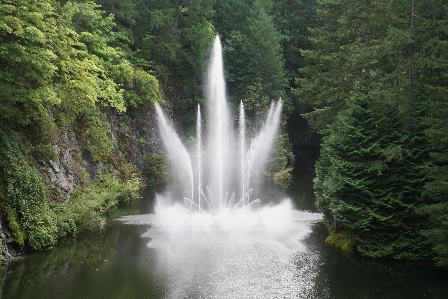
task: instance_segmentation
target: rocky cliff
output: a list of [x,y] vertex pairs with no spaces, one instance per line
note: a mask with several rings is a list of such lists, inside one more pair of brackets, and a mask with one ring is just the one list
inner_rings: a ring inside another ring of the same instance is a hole
[[[57,161],[50,160],[43,163],[41,169],[48,179],[51,188],[59,188],[64,192],[64,196],[69,200],[77,185],[84,183],[85,179],[94,180],[97,178],[99,169],[110,167],[116,171],[122,167],[124,163],[132,164],[137,170],[141,179],[145,182],[146,178],[144,173],[145,159],[162,150],[161,145],[154,108],[149,102],[138,109],[129,109],[128,112],[119,114],[111,109],[106,110],[107,120],[110,127],[110,137],[113,142],[113,148],[112,153],[106,162],[94,162],[90,153],[81,144],[74,128],[70,127],[61,128],[52,143],[57,152]],[[87,171],[88,178],[84,177]]]
[[[24,172],[15,166],[8,165],[8,158],[3,159],[3,169],[0,173],[0,233],[3,256],[29,249],[41,249],[55,244],[58,238],[75,233],[85,228],[101,226],[104,222],[102,213],[115,204],[128,201],[138,196],[138,189],[143,188],[152,178],[148,168],[153,168],[151,158],[155,154],[159,157],[163,156],[163,149],[160,139],[155,109],[149,102],[137,108],[131,108],[125,113],[118,113],[111,108],[105,108],[103,112],[104,120],[110,128],[106,140],[113,146],[107,158],[96,159],[86,145],[86,132],[74,125],[57,126],[51,142],[54,153],[45,158],[30,154],[23,150],[27,141],[24,137],[15,142],[23,167],[37,174],[37,184],[41,191],[38,198],[30,193],[28,189],[16,186],[11,175],[17,174],[21,181],[20,175]],[[167,100],[164,109],[169,118],[173,116],[172,105]],[[17,187],[22,189],[24,195],[16,196],[10,191]],[[25,177],[22,182],[27,186],[36,185]],[[40,235],[39,225],[47,229]],[[32,242],[36,234],[39,238],[37,243]],[[9,173],[8,166],[13,173]],[[7,140],[2,138],[4,144]]]

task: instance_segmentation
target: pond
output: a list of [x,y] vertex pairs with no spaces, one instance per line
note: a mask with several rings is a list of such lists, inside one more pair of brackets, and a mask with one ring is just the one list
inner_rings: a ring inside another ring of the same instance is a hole
[[[0,273],[0,298],[84,298],[253,298],[370,298],[374,299],[415,298],[448,298],[448,271],[434,267],[429,263],[417,263],[373,260],[345,253],[324,244],[325,229],[314,212],[311,173],[299,170],[295,175],[296,179],[292,187],[282,196],[291,198],[296,208],[292,213],[293,221],[287,229],[278,230],[271,228],[252,226],[237,230],[227,230],[220,227],[213,227],[203,230],[186,229],[179,231],[151,225],[154,206],[154,192],[148,192],[143,199],[113,213],[106,231],[99,234],[81,235],[74,239],[66,239],[51,250],[34,253],[8,261]],[[126,214],[125,221],[115,220]]]

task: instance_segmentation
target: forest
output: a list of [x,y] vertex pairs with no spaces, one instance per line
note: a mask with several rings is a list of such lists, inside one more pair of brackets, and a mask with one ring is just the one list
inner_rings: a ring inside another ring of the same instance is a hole
[[[320,154],[315,166],[314,183],[317,209],[322,213],[329,232],[327,242],[372,258],[408,260],[432,260],[439,266],[448,267],[448,6],[444,0],[387,0],[381,1],[311,0],[2,0],[0,7],[0,200],[3,256],[6,242],[18,252],[53,247],[60,238],[104,227],[104,213],[113,206],[136,199],[143,187],[163,183],[167,176],[162,154],[156,151],[144,153],[144,162],[134,163],[127,151],[113,138],[114,127],[123,128],[155,103],[163,103],[187,139],[194,135],[195,110],[198,103],[203,104],[203,76],[212,40],[218,33],[222,41],[228,96],[235,108],[241,100],[246,108],[251,133],[264,116],[271,100],[283,99],[284,107],[277,157],[272,161],[269,172],[279,184],[286,185],[291,178],[297,148],[319,144]],[[43,170],[48,166],[72,170],[76,184],[68,193]],[[64,136],[74,147],[68,150],[69,159],[62,155],[60,140]],[[111,119],[123,121],[116,126]]]

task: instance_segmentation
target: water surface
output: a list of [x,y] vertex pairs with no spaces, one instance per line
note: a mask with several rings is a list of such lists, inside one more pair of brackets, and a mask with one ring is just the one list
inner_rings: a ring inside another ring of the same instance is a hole
[[[0,277],[1,298],[124,298],[128,299],[137,298],[329,298],[333,299],[352,298],[390,299],[401,298],[448,298],[448,272],[426,263],[395,262],[371,260],[348,254],[325,245],[323,241],[326,235],[325,228],[311,213],[296,211],[292,212],[293,220],[288,228],[279,230],[274,227],[252,226],[237,230],[226,230],[219,226],[202,229],[187,228],[176,232],[168,228],[150,226],[154,203],[154,193],[149,193],[144,199],[111,215],[110,227],[101,234],[79,236],[75,239],[65,240],[52,250],[34,253],[6,262]],[[288,192],[299,209],[313,211],[310,175],[297,174],[300,179],[295,186],[302,186],[299,190],[293,186]],[[114,220],[124,215],[137,215],[127,218],[128,222]]]

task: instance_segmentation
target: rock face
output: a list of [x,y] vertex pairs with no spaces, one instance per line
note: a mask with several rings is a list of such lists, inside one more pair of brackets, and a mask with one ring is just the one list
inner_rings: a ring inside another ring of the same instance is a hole
[[[46,168],[49,174],[51,183],[53,184],[57,184],[69,194],[70,196],[73,192],[75,184],[75,178],[73,173],[73,169],[69,164],[64,173],[61,171],[60,164],[65,163],[59,161],[55,162],[53,161],[49,162],[50,166]],[[64,153],[64,157],[67,157],[71,163],[71,157],[69,154],[68,157]],[[66,153],[70,152],[69,148]]]
[[140,177],[144,180],[144,170],[145,158],[153,154],[162,150],[154,107],[149,102],[145,105],[136,109],[129,109],[127,113],[118,114],[111,109],[106,110],[107,121],[110,126],[110,138],[112,139],[114,148],[110,157],[107,162],[94,163],[90,154],[87,150],[82,148],[74,128],[70,127],[61,128],[52,143],[57,152],[57,160],[53,161],[45,162],[41,165],[41,169],[48,179],[50,188],[61,190],[65,199],[69,200],[74,191],[76,186],[82,183],[88,177],[93,181],[97,176],[100,168],[112,165],[112,169],[117,169],[125,163],[133,164],[140,174]]
[[130,109],[127,114],[118,114],[110,111],[107,115],[111,130],[112,138],[114,145],[113,156],[121,156],[128,162],[135,165],[140,172],[143,170],[145,157],[161,150],[161,146],[156,116],[153,106],[146,106],[145,109]]
[[75,174],[74,165],[74,160],[72,156],[73,149],[79,147],[79,145],[75,136],[74,131],[64,127],[52,142],[56,152],[58,160],[45,162],[41,169],[46,173],[50,183],[50,188],[54,189],[58,187],[63,191],[66,199],[68,200],[73,193],[78,179]]

